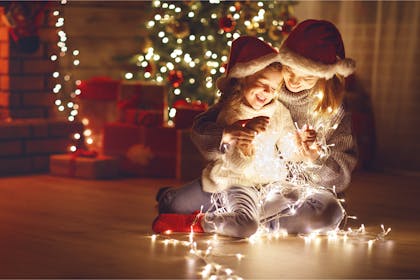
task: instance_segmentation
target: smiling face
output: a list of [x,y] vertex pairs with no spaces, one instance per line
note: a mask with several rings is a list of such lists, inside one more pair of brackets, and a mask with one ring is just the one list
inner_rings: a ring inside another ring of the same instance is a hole
[[250,76],[249,76],[244,79],[244,83],[242,88],[244,97],[246,104],[256,110],[259,110],[272,101],[279,86],[283,78],[280,70],[272,67],[268,67]]
[[284,80],[285,84],[288,90],[295,93],[305,90],[313,88],[317,82],[319,78],[315,76],[311,76],[304,73],[298,71],[287,66],[284,66],[284,72],[283,70]]

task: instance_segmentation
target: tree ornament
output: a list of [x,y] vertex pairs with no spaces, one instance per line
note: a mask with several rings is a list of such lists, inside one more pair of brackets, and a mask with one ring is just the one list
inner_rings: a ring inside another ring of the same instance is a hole
[[265,33],[267,32],[266,25],[265,21],[260,21],[258,22],[257,23],[257,27],[256,29],[257,33]]
[[208,65],[207,64],[203,64],[200,68],[200,69],[203,74],[207,76],[210,72],[210,69]]
[[284,35],[288,35],[297,23],[297,19],[294,17],[289,17],[288,19],[284,21],[284,24],[282,28],[282,34]]
[[241,10],[242,6],[241,7],[241,2],[237,1],[234,3],[234,6],[236,10],[236,12],[239,12]]
[[143,53],[147,53],[149,49],[149,48],[153,47],[153,43],[151,39],[150,41],[150,38],[145,38],[144,42],[143,43],[142,49]]
[[191,7],[195,2],[194,0],[185,0],[182,2],[186,5]]
[[184,81],[183,74],[180,70],[171,70],[170,72],[169,70],[168,80],[172,86],[172,87],[176,88],[180,87],[180,86],[183,82]]
[[274,25],[269,28],[269,32],[268,32],[270,39],[271,39],[275,41],[279,41],[282,37],[282,31],[280,27]]
[[148,62],[148,63],[146,67],[144,69],[145,73],[149,73],[153,75],[154,73],[155,68],[153,63],[149,61]]
[[190,31],[189,26],[187,22],[183,21],[182,22],[174,20],[175,21],[173,21],[167,25],[167,29],[166,30],[170,33],[171,33],[177,38],[182,39],[186,37],[190,34]]
[[256,36],[258,32],[257,33],[257,29],[256,29],[253,24],[249,26],[246,30],[247,35],[252,36]]
[[230,32],[234,30],[235,29],[236,23],[233,18],[231,14],[229,14],[219,19],[219,28],[226,32]]

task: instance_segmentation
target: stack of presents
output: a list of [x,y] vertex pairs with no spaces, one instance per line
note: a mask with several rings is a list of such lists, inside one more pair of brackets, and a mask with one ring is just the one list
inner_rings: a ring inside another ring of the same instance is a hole
[[191,128],[193,119],[196,115],[206,110],[206,104],[181,102],[172,105],[177,109],[172,125],[168,125],[168,113],[167,90],[165,86],[153,83],[134,81],[117,81],[107,78],[93,78],[80,84],[81,93],[79,97],[79,115],[90,122],[85,125],[89,130],[87,137],[91,138],[93,142],[88,149],[69,154],[51,155],[50,160],[50,174],[93,179],[99,179],[114,178],[118,176],[133,176],[155,178],[175,178],[181,180],[189,180],[199,176],[204,165],[204,160],[190,139]]

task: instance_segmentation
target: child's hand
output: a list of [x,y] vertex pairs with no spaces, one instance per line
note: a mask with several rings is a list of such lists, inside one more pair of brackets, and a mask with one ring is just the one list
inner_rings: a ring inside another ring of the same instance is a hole
[[263,132],[266,130],[269,123],[269,117],[263,116],[257,116],[259,117],[255,117],[247,121],[245,126],[250,129],[258,133]]
[[223,137],[222,141],[225,143],[233,143],[231,144],[238,142],[251,144],[255,137],[255,131],[245,126],[245,125],[248,120],[240,120],[230,125],[225,127],[223,133]]

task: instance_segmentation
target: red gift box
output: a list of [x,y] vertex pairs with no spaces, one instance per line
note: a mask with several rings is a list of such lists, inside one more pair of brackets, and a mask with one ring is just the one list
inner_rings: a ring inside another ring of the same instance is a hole
[[[141,144],[130,147],[126,154],[128,161],[125,161],[124,169],[129,171],[131,174],[154,177],[176,177],[176,131],[174,128],[166,127],[147,127],[141,126],[140,129]],[[143,159],[145,158],[149,159],[146,161]]]
[[205,161],[201,154],[193,143],[190,136],[192,130],[188,129],[177,129],[177,149],[176,156],[177,154],[176,171],[176,178],[179,180],[191,180],[200,177],[203,169],[205,166]]
[[134,109],[155,110],[161,110],[165,121],[167,119],[168,112],[167,91],[166,86],[161,84],[141,81],[130,82],[126,81],[121,83],[118,98],[118,110]]
[[74,177],[88,179],[107,179],[114,178],[118,176],[118,162],[116,158],[101,155],[96,157],[76,157],[71,154],[60,154],[56,155],[50,155],[50,173],[53,175]]
[[195,178],[199,176],[204,165],[202,157],[191,142],[189,130],[181,130],[169,127],[147,127],[124,123],[110,123],[105,125],[104,136],[104,154],[116,156],[120,157],[120,169],[122,174],[146,177],[167,177],[176,178],[181,180]]
[[196,109],[184,108],[181,108],[177,109],[176,114],[174,118],[174,123],[176,128],[179,129],[191,128],[192,127],[195,116],[203,112],[204,112],[204,110]]
[[105,77],[94,77],[88,80],[82,81],[78,87],[81,91],[81,93],[78,97],[77,103],[79,104],[79,116],[83,119],[87,119],[89,124],[86,124],[86,128],[91,130],[91,136],[89,136],[93,141],[90,147],[94,149],[99,149],[102,144],[102,136],[104,124],[108,122],[114,122],[117,118],[117,98],[121,82]]
[[99,100],[106,101],[116,101],[120,87],[121,81],[112,79],[107,77],[93,77],[88,80],[80,81],[82,82],[78,85],[78,89],[80,89],[81,93],[78,97],[81,99]]
[[112,122],[110,123],[106,123],[104,127],[103,147],[103,152],[105,155],[118,156],[125,155],[125,154],[129,147],[141,143],[140,140],[141,140],[140,135],[139,126],[133,124],[117,122]]
[[182,99],[174,102],[173,107],[177,110],[174,119],[174,123],[176,128],[181,129],[191,128],[193,123],[195,116],[207,110],[208,106],[207,104],[199,101],[186,102],[188,101]]
[[106,124],[104,130],[104,138],[103,153],[107,155],[118,156],[120,159],[120,167],[121,173],[128,175],[156,177],[175,177],[176,160],[175,156],[176,150],[176,129],[167,127],[149,127],[117,122]]

